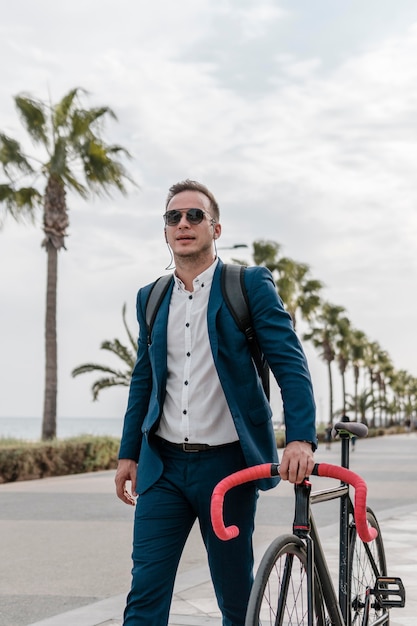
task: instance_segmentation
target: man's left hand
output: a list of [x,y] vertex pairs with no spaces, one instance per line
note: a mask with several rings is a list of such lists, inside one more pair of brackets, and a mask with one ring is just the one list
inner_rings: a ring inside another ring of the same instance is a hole
[[313,469],[315,462],[311,444],[309,442],[297,441],[288,442],[283,454],[279,470],[279,474],[283,480],[287,480],[291,483],[298,484],[302,482],[304,478],[310,475]]

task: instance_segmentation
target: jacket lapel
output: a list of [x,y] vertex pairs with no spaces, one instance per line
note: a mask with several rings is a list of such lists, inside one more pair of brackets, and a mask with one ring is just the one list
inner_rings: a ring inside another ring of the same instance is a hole
[[218,350],[218,339],[216,327],[216,318],[223,301],[221,286],[221,274],[223,263],[220,258],[214,274],[208,305],[207,318],[208,331],[210,343],[214,359],[217,360]]

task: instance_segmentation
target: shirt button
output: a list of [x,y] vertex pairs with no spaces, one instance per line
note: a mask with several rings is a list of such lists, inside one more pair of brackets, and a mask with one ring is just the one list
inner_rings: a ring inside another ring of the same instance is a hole
[[187,322],[186,325],[187,328],[191,325]]
[[183,414],[186,415],[187,414],[187,410],[183,410]]
[[192,300],[193,298],[193,297],[191,294],[189,297],[189,300]]
[[187,380],[183,382],[185,383],[183,384],[188,385],[188,381]]
[[189,357],[191,356],[191,353],[189,352],[187,352],[186,356]]

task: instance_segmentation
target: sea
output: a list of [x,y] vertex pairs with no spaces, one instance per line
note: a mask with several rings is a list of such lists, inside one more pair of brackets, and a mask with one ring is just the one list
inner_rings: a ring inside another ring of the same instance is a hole
[[[112,436],[120,438],[123,424],[123,418],[101,418],[57,417],[57,438],[62,439],[88,434],[89,435],[103,435]],[[9,438],[23,440],[36,441],[41,439],[42,419],[39,417],[0,417],[0,439]]]

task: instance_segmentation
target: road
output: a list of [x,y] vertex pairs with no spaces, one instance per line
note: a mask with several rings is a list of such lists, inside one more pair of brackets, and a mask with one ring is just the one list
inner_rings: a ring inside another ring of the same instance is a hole
[[[7,626],[24,626],[67,611],[127,592],[130,582],[130,562],[133,509],[121,503],[114,494],[113,471],[0,485],[0,624]],[[384,536],[384,521],[396,516],[407,521],[407,515],[417,510],[417,482],[415,478],[415,463],[417,448],[417,435],[413,433],[357,441],[355,452],[351,456],[351,468],[365,478],[368,484],[368,502],[379,518]],[[293,517],[293,487],[284,482],[277,488],[260,495],[254,540],[257,560],[271,539],[279,534],[290,531]],[[179,574],[198,575],[205,579],[206,558],[198,530],[194,527],[184,552]],[[329,532],[338,520],[338,503],[316,504],[314,512],[319,528],[327,528],[326,535],[334,542],[335,533]],[[340,443],[334,442],[330,451],[322,445],[316,454],[316,461],[339,463]],[[313,477],[313,487],[323,488],[330,480]],[[393,554],[387,551],[388,566]],[[416,530],[410,527],[409,534]]]

